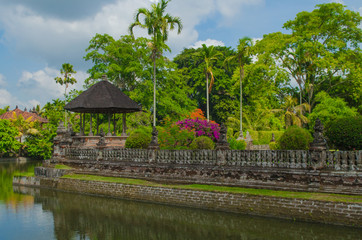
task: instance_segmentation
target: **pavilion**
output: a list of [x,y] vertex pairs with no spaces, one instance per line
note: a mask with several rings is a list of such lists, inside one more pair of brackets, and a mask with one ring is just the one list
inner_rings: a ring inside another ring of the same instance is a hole
[[[75,136],[84,146],[92,146],[98,142],[100,136],[94,136],[92,122],[93,115],[96,115],[97,121],[97,135],[99,135],[99,114],[106,114],[108,117],[108,130],[105,137],[107,145],[120,146],[124,146],[127,137],[126,130],[126,114],[134,112],[141,111],[141,107],[126,95],[118,88],[107,80],[106,76],[103,76],[101,81],[95,84],[81,94],[69,103],[65,105],[64,109],[81,114],[80,115],[80,133]],[[116,136],[116,121],[115,114],[118,114],[123,112],[123,130],[121,136]],[[90,130],[88,136],[84,134],[86,114],[90,114],[90,119],[89,124]],[[111,132],[111,119],[113,119],[113,135]]]

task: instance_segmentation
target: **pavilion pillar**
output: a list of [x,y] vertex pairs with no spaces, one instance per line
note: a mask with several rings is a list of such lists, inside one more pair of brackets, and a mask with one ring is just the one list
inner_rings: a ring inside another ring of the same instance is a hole
[[89,136],[93,136],[92,125],[92,113],[90,113],[90,127]]
[[114,112],[113,117],[113,128],[114,126],[113,132],[113,136],[116,136],[116,115]]
[[85,135],[85,119],[86,115],[87,114],[83,113],[83,129],[82,127],[83,131],[83,134],[81,135]]
[[108,131],[107,136],[112,136],[111,131],[110,120],[111,122],[111,116],[109,112],[108,115]]
[[81,137],[84,133],[82,126],[82,115],[80,112],[79,117],[80,117],[79,120],[80,131],[80,135]]
[[96,127],[97,136],[99,133],[99,115],[97,112],[96,123],[97,121],[96,125],[97,123],[97,129]]
[[127,136],[126,131],[127,128],[126,123],[126,113],[123,113],[123,126],[122,135],[120,136]]

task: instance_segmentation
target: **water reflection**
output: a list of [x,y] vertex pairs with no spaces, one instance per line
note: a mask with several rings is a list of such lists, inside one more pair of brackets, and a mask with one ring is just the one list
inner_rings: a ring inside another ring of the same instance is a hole
[[359,239],[362,234],[362,230],[329,225],[305,223],[269,218],[254,217],[234,214],[186,208],[147,203],[113,199],[44,190],[32,190],[28,188],[19,188],[14,191],[29,193],[29,189],[34,198],[36,204],[41,204],[44,211],[53,213],[55,238],[59,240],[79,238],[84,239],[181,239],[307,239]]
[[17,171],[28,171],[35,163],[29,165],[7,164],[0,163],[0,240],[15,239],[109,239],[199,239],[244,239],[279,239],[361,239],[362,229],[351,228],[320,224],[315,224],[268,218],[257,217],[187,208],[107,198],[74,194],[47,190],[22,187],[12,187],[12,175]]

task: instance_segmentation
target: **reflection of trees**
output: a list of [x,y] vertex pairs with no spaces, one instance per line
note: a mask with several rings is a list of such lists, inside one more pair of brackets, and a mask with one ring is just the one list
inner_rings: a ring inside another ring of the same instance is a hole
[[163,205],[105,198],[44,190],[40,190],[39,194],[35,194],[35,202],[42,204],[43,210],[53,212],[55,233],[58,240],[79,238],[84,239],[88,238],[93,239],[302,239],[327,239],[331,236],[335,239],[357,239],[362,232],[359,230],[326,225],[303,223],[284,220],[246,216],[242,215],[180,207],[174,207]]
[[33,205],[33,196],[28,196],[20,195],[13,192],[12,182],[14,173],[28,171],[29,169],[33,169],[35,165],[40,163],[25,163],[21,164],[12,162],[14,163],[0,163],[0,201],[2,201],[16,210],[20,202],[25,208]]

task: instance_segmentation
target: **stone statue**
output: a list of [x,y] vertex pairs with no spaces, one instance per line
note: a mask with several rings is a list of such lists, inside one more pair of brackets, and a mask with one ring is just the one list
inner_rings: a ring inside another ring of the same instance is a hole
[[315,170],[319,170],[324,168],[326,164],[326,157],[327,143],[323,135],[323,132],[324,128],[319,118],[317,118],[315,123],[314,130],[314,139],[312,143],[311,142],[309,150],[310,152],[310,157],[309,168]]
[[152,136],[151,141],[149,145],[148,149],[159,149],[158,138],[158,132],[156,127],[154,126],[153,125]]
[[227,141],[227,127],[222,122],[220,130],[220,135],[218,140],[216,144],[216,150],[230,150],[229,143]]
[[100,134],[99,132],[100,139],[98,143],[97,142],[97,146],[104,146],[106,145],[105,138],[105,134],[103,130],[103,128],[101,128],[100,130]]

